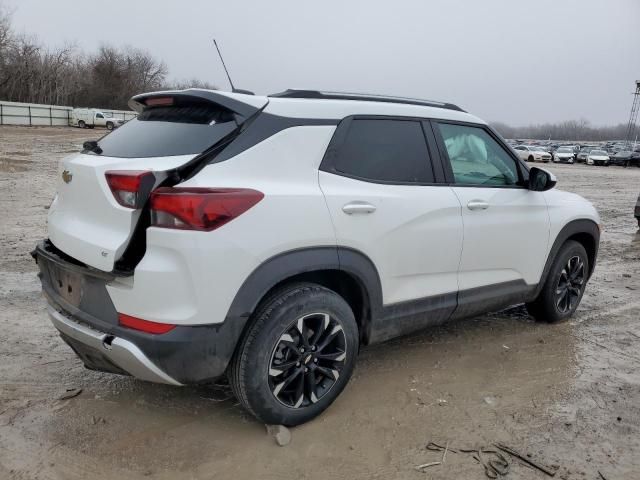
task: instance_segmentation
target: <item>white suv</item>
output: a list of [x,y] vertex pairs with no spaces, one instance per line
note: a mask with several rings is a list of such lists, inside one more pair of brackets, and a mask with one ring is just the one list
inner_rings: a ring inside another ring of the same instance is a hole
[[226,375],[242,405],[267,424],[297,425],[316,416],[331,404],[349,381],[360,348],[436,324],[524,303],[536,319],[553,323],[573,315],[594,267],[599,243],[599,216],[591,204],[577,195],[554,190],[555,178],[543,169],[528,168],[485,122],[450,104],[407,99],[291,90],[267,97],[196,89],[138,95],[130,102],[140,115],[62,162],[58,192],[48,212],[49,237],[34,250],[51,321],[88,368],[175,385],[202,383]]

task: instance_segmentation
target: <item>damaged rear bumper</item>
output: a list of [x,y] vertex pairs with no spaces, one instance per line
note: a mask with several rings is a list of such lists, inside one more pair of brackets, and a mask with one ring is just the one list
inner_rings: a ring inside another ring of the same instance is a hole
[[[63,338],[86,364],[98,369],[110,371],[116,373],[126,373],[143,380],[174,385],[182,385],[180,383],[168,375],[155,365],[136,345],[129,341],[112,335],[89,328],[69,318],[49,305],[48,312],[50,319]],[[109,366],[114,366],[122,372],[115,370]]]
[[222,323],[192,326],[179,325],[165,334],[152,334],[127,328],[118,323],[118,313],[105,287],[116,279],[115,275],[88,267],[65,255],[48,241],[42,241],[31,254],[38,264],[43,293],[47,300],[49,317],[63,339],[74,351],[89,369],[133,376],[143,380],[174,385],[203,383],[213,381],[224,375],[242,330],[243,323],[228,320]]

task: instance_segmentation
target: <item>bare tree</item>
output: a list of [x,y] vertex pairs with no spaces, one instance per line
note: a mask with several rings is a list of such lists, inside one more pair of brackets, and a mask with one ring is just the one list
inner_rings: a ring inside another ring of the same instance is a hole
[[[53,49],[45,49],[35,36],[16,35],[11,27],[11,13],[0,1],[0,99],[23,102],[120,109],[126,109],[128,101],[134,94],[166,88],[168,70],[166,64],[145,51],[130,46],[122,48],[106,45],[101,46],[96,53],[88,54],[81,51],[72,43]],[[206,82],[193,80],[175,83],[177,88],[195,87],[204,88],[216,88]]]

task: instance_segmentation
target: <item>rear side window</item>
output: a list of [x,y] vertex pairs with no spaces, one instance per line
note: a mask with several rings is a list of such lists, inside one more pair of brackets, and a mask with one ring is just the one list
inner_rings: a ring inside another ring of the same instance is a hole
[[367,119],[354,119],[350,124],[344,142],[338,147],[333,164],[335,173],[343,174],[374,182],[387,183],[434,183],[434,178],[425,137],[420,122],[407,120]]
[[212,104],[194,104],[146,107],[138,116],[99,140],[98,144],[102,150],[102,155],[107,156],[131,158],[169,156],[191,154],[200,154],[237,129],[237,125],[231,112]]

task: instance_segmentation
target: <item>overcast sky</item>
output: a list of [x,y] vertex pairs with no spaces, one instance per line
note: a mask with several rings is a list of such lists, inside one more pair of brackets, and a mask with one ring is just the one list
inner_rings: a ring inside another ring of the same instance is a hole
[[515,125],[584,118],[597,125],[627,123],[636,79],[640,80],[640,0],[487,0],[291,1],[131,0],[83,1],[74,0],[3,0],[15,8],[14,27],[20,31],[36,34],[45,45],[57,46],[71,40],[89,52],[104,43],[144,48],[167,63],[171,78],[184,79],[198,77],[228,90],[228,84],[210,41],[216,36],[236,86],[260,93],[273,93],[290,87],[389,94],[450,101],[489,121],[503,121]]

